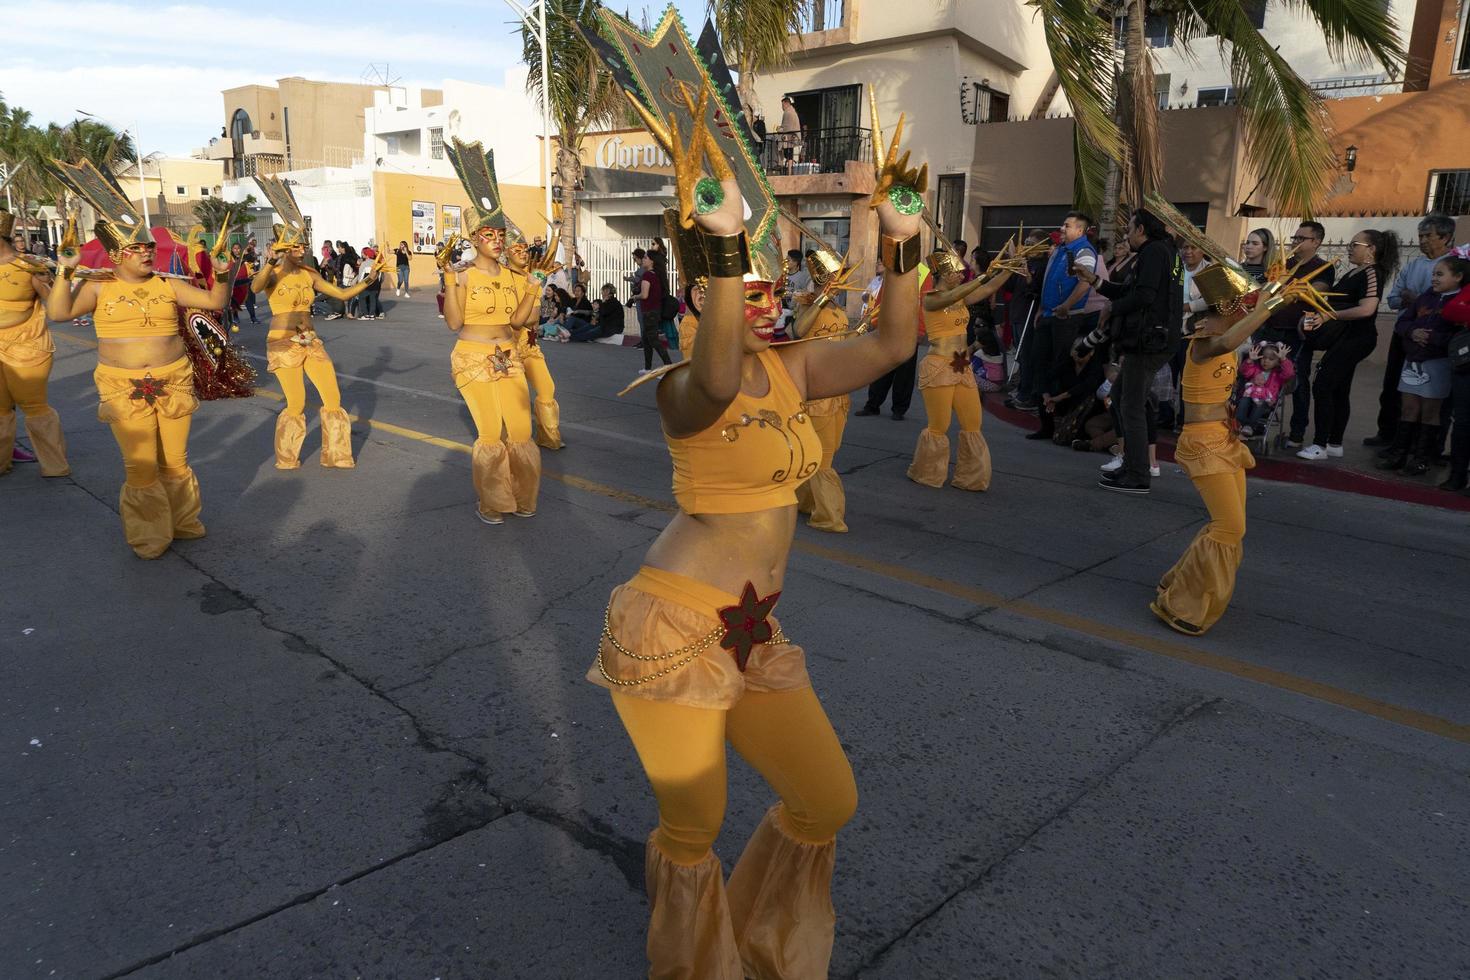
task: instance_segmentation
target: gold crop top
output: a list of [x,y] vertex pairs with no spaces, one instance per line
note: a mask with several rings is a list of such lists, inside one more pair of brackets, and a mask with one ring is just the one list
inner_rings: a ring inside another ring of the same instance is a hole
[[272,315],[287,313],[310,313],[316,294],[310,273],[304,269],[298,269],[278,276],[269,294]]
[[1181,378],[1182,399],[1186,402],[1205,405],[1223,404],[1229,401],[1237,376],[1237,357],[1234,351],[1229,351],[1202,364],[1196,362],[1193,356],[1186,356]]
[[39,300],[39,296],[34,289],[30,272],[11,261],[0,265],[0,311],[30,311]]
[[822,458],[822,446],[795,386],[778,352],[769,348],[757,355],[766,370],[771,390],[760,399],[740,392],[727,408],[721,418],[701,433],[682,439],[665,438],[673,461],[673,493],[681,509],[690,514],[746,513],[796,504],[796,487],[817,471]]
[[969,306],[961,302],[937,311],[924,310],[924,322],[927,335],[930,341],[958,335],[965,336],[970,318]]
[[512,316],[529,287],[529,281],[503,265],[498,275],[492,276],[477,267],[471,266],[466,271],[464,326],[489,326],[509,327]]
[[100,284],[94,319],[96,334],[100,339],[169,337],[178,334],[178,311],[175,296],[168,282],[160,277],[153,276],[143,282],[133,283],[114,280]]

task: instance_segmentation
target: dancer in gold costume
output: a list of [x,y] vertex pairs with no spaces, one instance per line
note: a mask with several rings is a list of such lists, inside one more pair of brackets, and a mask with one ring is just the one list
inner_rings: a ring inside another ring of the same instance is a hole
[[549,259],[527,265],[526,275],[517,274],[503,258],[506,250],[507,224],[493,170],[493,161],[478,142],[467,145],[454,138],[446,149],[471,202],[462,220],[476,251],[471,265],[456,273],[447,266],[456,244],[453,235],[438,257],[449,278],[444,307],[446,325],[459,336],[451,355],[452,376],[473,417],[478,432],[472,455],[473,478],[478,497],[477,514],[482,522],[498,526],[507,512],[523,517],[535,516],[541,470],[540,448],[532,439],[531,402],[517,331],[535,327],[540,292],[555,264]]
[[[650,549],[637,576],[612,592],[591,681],[607,688],[654,790],[660,818],[646,849],[646,880],[651,907],[647,946],[650,978],[813,980],[827,977],[836,923],[830,895],[837,832],[855,811],[856,791],[848,761],[807,675],[802,649],[786,638],[771,614],[781,594],[797,518],[796,487],[819,467],[823,448],[804,403],[843,395],[907,359],[915,346],[917,287],[919,213],[927,177],[898,152],[899,133],[886,153],[874,118],[878,180],[874,196],[889,279],[880,331],[848,342],[773,344],[781,279],[775,199],[756,161],[753,142],[713,28],[707,27],[696,49],[671,8],[650,38],[605,8],[599,14],[612,40],[583,32],[674,163],[682,230],[705,255],[709,284],[692,358],[643,376],[658,383],[657,404],[673,465],[678,512]],[[726,742],[763,776],[780,798],[753,834],[727,885],[713,849],[726,808]]]
[[[517,348],[530,388],[534,390],[533,410],[535,419],[534,440],[544,449],[558,450],[564,446],[560,425],[560,409],[555,397],[555,385],[548,368],[538,335],[538,317],[534,316],[522,329],[518,329],[516,335]],[[506,218],[506,235],[508,244],[504,254],[505,264],[518,275],[528,278],[532,269],[531,257],[523,235],[518,227]],[[558,242],[554,237],[546,250],[541,264],[543,269],[555,269],[554,259]],[[495,179],[492,150],[485,155],[491,178]],[[543,277],[535,294],[537,308],[545,281]]]
[[276,469],[297,469],[306,431],[306,378],[311,381],[323,403],[319,415],[322,441],[321,466],[329,468],[353,468],[350,418],[342,406],[334,363],[313,327],[311,311],[317,293],[345,301],[365,291],[382,274],[382,255],[374,261],[373,278],[345,288],[332,284],[305,263],[307,245],[305,221],[287,182],[273,177],[256,177],[256,182],[284,223],[275,225],[275,239],[270,248],[270,259],[260,267],[249,288],[268,295],[272,315],[267,341],[267,370],[276,375],[286,399],[286,406],[278,416],[274,436]]
[[222,311],[227,305],[236,266],[207,292],[180,278],[154,273],[156,243],[114,179],[87,162],[74,165],[55,160],[53,170],[70,191],[93,206],[98,216],[95,232],[116,267],[113,272],[77,283],[80,252],[73,241],[64,241],[60,256],[61,278],[47,297],[46,315],[60,323],[92,312],[98,340],[98,366],[93,376],[99,392],[98,418],[110,425],[123,456],[127,477],[120,493],[119,508],[126,539],[139,558],[159,558],[174,540],[204,537],[199,484],[187,460],[187,445],[191,416],[198,406],[193,373],[178,331],[180,306]]
[[43,477],[62,477],[70,473],[59,415],[48,403],[47,388],[55,347],[46,320],[44,304],[53,283],[51,266],[16,251],[10,242],[15,216],[0,208],[0,476],[10,471],[17,428],[17,408],[26,415],[26,428]]

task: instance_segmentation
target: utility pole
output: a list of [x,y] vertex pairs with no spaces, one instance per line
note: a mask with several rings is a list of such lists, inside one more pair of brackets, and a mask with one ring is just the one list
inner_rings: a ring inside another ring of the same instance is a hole
[[542,119],[544,190],[544,216],[548,223],[544,232],[546,240],[549,244],[553,240],[551,217],[553,213],[552,200],[552,170],[550,108],[549,101],[549,64],[546,0],[505,0],[538,42],[541,62],[542,94]]

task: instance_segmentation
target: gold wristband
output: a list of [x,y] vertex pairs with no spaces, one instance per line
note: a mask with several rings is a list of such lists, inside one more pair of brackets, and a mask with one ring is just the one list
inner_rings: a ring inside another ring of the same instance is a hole
[[699,235],[700,244],[704,250],[710,277],[742,277],[752,270],[745,231],[742,229],[739,233],[732,235],[712,235],[700,230]]
[[70,281],[74,278],[76,270],[75,267],[68,266],[63,268],[62,277],[63,281]]
[[1261,302],[1261,306],[1268,311],[1273,311],[1286,304],[1286,298],[1279,292],[1266,295]]
[[921,261],[920,239],[918,233],[898,241],[886,235],[880,235],[880,255],[885,269],[897,275],[902,275],[918,267]]

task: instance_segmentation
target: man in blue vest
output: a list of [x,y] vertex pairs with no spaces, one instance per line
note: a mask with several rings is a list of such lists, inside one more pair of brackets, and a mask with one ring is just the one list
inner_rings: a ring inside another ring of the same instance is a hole
[[1061,240],[1048,261],[1043,279],[1040,301],[1040,319],[1035,327],[1031,358],[1033,390],[1040,396],[1060,394],[1060,380],[1075,341],[1097,326],[1098,313],[1082,314],[1091,286],[1076,275],[1078,269],[1091,273],[1097,268],[1098,256],[1086,233],[1093,220],[1083,212],[1073,211],[1068,213],[1060,228]]

